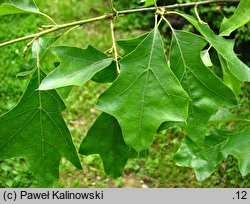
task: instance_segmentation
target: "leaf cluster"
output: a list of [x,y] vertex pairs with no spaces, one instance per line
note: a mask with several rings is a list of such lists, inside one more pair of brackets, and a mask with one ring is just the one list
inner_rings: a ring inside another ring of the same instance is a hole
[[[230,132],[218,129],[212,130],[208,128],[209,123],[218,123],[222,121],[241,120],[249,122],[248,119],[233,115],[229,109],[238,105],[238,98],[243,84],[250,81],[250,69],[238,57],[234,51],[234,42],[225,38],[235,30],[250,21],[250,4],[248,0],[242,0],[231,18],[223,20],[219,36],[197,15],[196,18],[181,12],[157,10],[155,17],[155,26],[151,31],[135,38],[114,41],[113,21],[110,18],[113,43],[108,53],[103,53],[90,46],[84,49],[75,47],[56,45],[56,41],[61,37],[32,39],[32,54],[36,65],[34,69],[20,75],[31,75],[30,80],[22,97],[15,107],[0,117],[0,160],[15,157],[24,158],[29,164],[41,186],[48,186],[58,179],[58,169],[61,158],[65,156],[76,168],[82,168],[68,128],[61,113],[66,108],[63,100],[68,96],[72,86],[81,86],[92,80],[98,83],[109,83],[110,85],[100,96],[97,101],[96,108],[102,111],[84,138],[78,152],[83,155],[97,154],[101,156],[106,174],[116,177],[121,175],[128,159],[138,157],[145,154],[152,143],[156,132],[174,126],[179,126],[187,133],[180,148],[174,158],[178,166],[185,166],[193,168],[199,180],[204,180],[211,174],[216,165],[225,159],[228,155],[232,155],[238,159],[240,170],[243,176],[250,172],[250,162],[247,156],[250,148],[250,130],[248,126],[238,132]],[[0,1],[0,15],[19,13],[37,13],[49,17],[41,13],[33,1]],[[171,24],[165,17],[172,14],[181,16],[196,28],[199,35],[173,28]],[[163,37],[158,28],[162,22],[171,28],[172,34],[170,49],[170,57],[166,57]],[[40,64],[46,53],[54,56],[56,68],[46,75]],[[219,76],[213,71],[214,63],[221,69],[223,76]],[[122,49],[124,53],[117,53],[116,45]],[[151,5],[155,1],[146,1],[146,5]],[[212,49],[215,54],[215,59],[211,54]]]

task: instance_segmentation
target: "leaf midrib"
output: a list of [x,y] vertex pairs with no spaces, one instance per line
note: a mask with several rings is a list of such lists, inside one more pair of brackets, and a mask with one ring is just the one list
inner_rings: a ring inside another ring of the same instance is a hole
[[[182,60],[185,68],[185,73],[187,73],[186,69],[188,69],[197,80],[202,84],[210,91],[216,95],[220,97],[218,98],[220,98],[226,101],[232,102],[232,101],[228,99],[223,97],[223,95],[218,94],[218,93],[211,89],[202,81],[194,74],[190,67],[186,65],[183,55],[182,50],[177,37],[174,31],[173,34],[175,36],[176,42],[180,51]],[[189,88],[189,93],[191,96],[192,99],[192,96]],[[188,80],[187,78],[186,76],[186,80]],[[215,75],[214,77],[216,77]]]

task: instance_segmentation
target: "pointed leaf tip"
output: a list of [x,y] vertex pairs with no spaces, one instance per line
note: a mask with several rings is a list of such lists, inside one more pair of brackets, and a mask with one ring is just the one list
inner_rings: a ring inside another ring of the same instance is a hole
[[241,0],[239,3],[239,4],[234,12],[234,13],[229,19],[225,18],[223,20],[222,25],[221,23],[220,34],[222,36],[229,36],[233,31],[242,26],[250,21],[250,1],[248,0]]
[[231,40],[223,38],[221,35],[217,35],[207,26],[198,22],[197,20],[190,16],[186,14],[182,13],[177,13],[180,15],[190,22],[203,36],[206,41],[210,43],[213,47],[221,56],[226,61],[228,65],[228,69],[232,75],[237,78],[240,82],[250,82],[250,68],[239,59],[235,53],[233,49],[234,44]]
[[[80,169],[82,168],[68,129],[61,115],[61,111],[64,110],[65,106],[58,94],[54,91],[38,91],[37,89],[38,85],[37,70],[33,75],[24,94],[18,104],[11,110],[0,117],[0,127],[1,131],[0,136],[0,159],[3,159],[15,157],[20,157],[25,159],[31,167],[35,176],[39,182],[39,186],[50,186],[59,176],[59,164],[62,157],[66,157],[73,165]],[[41,73],[41,78],[43,78],[45,74]]]
[[13,1],[11,0],[3,0],[1,1],[0,2],[0,16],[3,15],[13,14],[20,13],[40,13],[40,12],[34,1],[30,0],[22,1],[24,0],[17,0]]
[[178,166],[183,166],[193,168],[196,174],[197,180],[202,181],[209,177],[212,173],[217,165],[221,162],[226,159],[228,155],[232,155],[238,160],[239,164],[239,168],[243,177],[250,173],[250,162],[248,155],[250,147],[250,125],[238,132],[231,132],[215,129],[214,129],[210,135],[206,137],[203,147],[196,144],[190,139],[188,137],[184,138],[181,146],[173,158]]
[[156,28],[146,36],[136,47],[131,53],[126,55],[120,62],[121,72],[119,76],[113,84],[100,96],[97,104],[97,108],[117,118],[122,130],[125,142],[129,146],[133,148],[138,152],[147,149],[152,142],[155,133],[162,122],[170,120],[171,121],[185,121],[187,116],[189,100],[188,96],[168,66],[161,37],[159,32]]
[[58,88],[72,85],[81,86],[89,80],[96,74],[107,67],[112,63],[112,59],[109,58],[104,54],[98,51],[94,48],[90,46],[88,48],[84,49],[73,47],[61,46],[57,46],[52,48],[52,52],[57,56],[61,63],[57,68],[53,71],[44,79],[39,87],[39,90],[46,90]]
[[228,137],[228,141],[224,148],[223,147],[223,151],[225,154],[229,154],[232,155],[238,160],[239,164],[239,168],[242,175],[243,176],[245,176],[250,173],[250,161],[248,156],[246,155],[249,155],[250,145],[250,126],[247,127],[243,129],[239,132],[234,133],[230,132],[220,132],[221,135],[225,135]]
[[222,137],[216,134],[209,136],[207,136],[202,147],[196,144],[190,139],[186,136],[182,143],[180,148],[175,155],[174,158],[175,161],[178,166],[183,166],[193,168],[195,172],[198,181],[202,181],[209,177],[212,173],[217,164],[222,161],[226,158],[226,155],[221,152],[221,151],[223,147],[227,141],[227,137]]
[[191,102],[189,106],[189,114],[186,125],[184,128],[191,139],[198,144],[202,144],[205,138],[205,134],[207,127],[207,123],[210,117],[218,108],[223,107],[228,108],[234,106],[237,102],[234,94],[212,71],[204,65],[201,59],[200,53],[207,43],[202,37],[185,31],[173,30],[173,35],[170,50],[170,66],[177,77],[180,80],[183,87],[189,95],[191,99]]

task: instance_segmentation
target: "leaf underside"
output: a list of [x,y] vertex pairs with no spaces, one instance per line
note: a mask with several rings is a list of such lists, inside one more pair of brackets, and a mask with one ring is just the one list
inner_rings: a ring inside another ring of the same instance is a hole
[[[0,159],[5,159],[15,157],[20,157],[25,159],[31,167],[41,186],[48,186],[58,179],[59,173],[59,164],[61,157],[65,157],[74,165],[78,168],[82,168],[76,151],[71,138],[70,133],[61,115],[61,111],[65,110],[65,106],[56,91],[38,91],[38,74],[36,70],[33,75],[24,94],[18,104],[11,110],[0,117]],[[41,76],[43,79],[44,75],[42,72]]]
[[85,49],[78,48],[74,47],[61,46],[57,46],[52,48],[52,52],[60,59],[61,64],[44,79],[39,87],[39,90],[46,90],[58,88],[68,86],[74,85],[81,86],[93,77],[99,72],[107,67],[112,63],[112,59],[107,58],[105,54],[101,53],[91,46],[89,46]]
[[233,121],[239,121],[250,122],[250,120],[245,118],[244,117],[234,113],[231,113],[228,109],[222,108],[223,109],[219,109],[216,113],[217,114],[212,115],[209,120],[209,121],[211,124],[214,123],[228,122]]

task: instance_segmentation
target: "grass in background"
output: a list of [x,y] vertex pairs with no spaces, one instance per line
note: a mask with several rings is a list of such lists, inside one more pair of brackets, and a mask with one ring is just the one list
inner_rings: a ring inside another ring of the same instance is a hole
[[[242,178],[238,169],[237,161],[231,157],[227,161],[222,163],[206,181],[198,183],[192,170],[184,167],[177,167],[172,160],[174,154],[180,145],[183,133],[179,128],[173,128],[156,135],[154,142],[149,151],[149,156],[142,158],[128,161],[124,175],[116,180],[105,175],[100,157],[97,155],[85,156],[79,155],[83,166],[83,171],[76,170],[67,160],[63,159],[60,166],[60,180],[54,187],[250,187],[250,176]],[[67,107],[63,114],[71,132],[76,148],[78,148],[83,138],[99,113],[94,107],[98,97],[105,89],[109,85],[101,85],[91,81],[82,87],[75,87],[66,101]],[[29,62],[30,55],[25,59],[22,58],[22,50],[27,42],[23,42],[12,45],[0,49],[0,114],[4,113],[16,104],[21,96],[27,83],[27,79],[17,79],[16,74],[31,68]],[[103,14],[109,11],[107,1],[101,0],[94,1],[90,0],[79,1],[75,0],[37,0],[38,7],[44,12],[53,17],[58,23],[62,23],[91,17]],[[108,22],[104,21],[85,25],[72,31],[61,39],[59,43],[66,45],[82,47],[83,48],[90,44],[101,51],[107,50],[111,45],[109,26]],[[11,16],[5,16],[0,18],[0,42],[33,33],[38,26],[47,22],[45,18],[35,15],[13,15]],[[22,159],[8,159],[10,160],[0,161],[0,187],[34,187],[36,183],[33,176],[28,167]],[[141,27],[137,27],[140,23],[131,24],[132,17],[127,16],[117,20],[118,28],[123,28],[116,31],[118,38],[130,37],[144,32]],[[242,99],[243,105],[239,111],[249,115],[249,99],[245,96],[248,96],[250,88],[248,88]],[[46,70],[51,69],[51,64],[46,60],[42,65]]]

